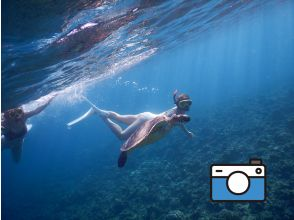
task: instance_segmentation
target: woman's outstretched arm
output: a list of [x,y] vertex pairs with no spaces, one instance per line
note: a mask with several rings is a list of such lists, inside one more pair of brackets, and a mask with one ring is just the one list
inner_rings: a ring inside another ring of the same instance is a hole
[[37,107],[32,110],[25,111],[25,115],[26,119],[27,119],[33,116],[38,114],[42,111],[50,104],[53,99],[57,95],[56,93],[51,95],[50,95],[46,97],[43,97],[35,101],[33,101],[33,104],[37,103]]
[[189,131],[185,126],[185,125],[181,123],[180,125],[179,125],[182,129],[189,137],[193,138],[195,136],[193,132]]

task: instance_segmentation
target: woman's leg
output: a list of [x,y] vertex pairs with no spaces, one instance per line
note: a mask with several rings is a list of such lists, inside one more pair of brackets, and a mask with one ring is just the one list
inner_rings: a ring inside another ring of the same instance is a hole
[[92,115],[96,113],[102,117],[103,118],[109,118],[124,123],[128,125],[132,124],[133,122],[139,118],[139,115],[121,115],[117,113],[112,111],[108,111],[97,108],[95,108],[91,107],[87,112],[78,118],[68,123],[67,125],[69,128],[74,125],[86,119]]
[[132,124],[135,120],[137,120],[139,115],[121,115],[117,113],[112,111],[108,111],[101,109],[96,106],[90,101],[85,97],[82,98],[92,106],[92,111],[94,111],[103,118],[108,118],[116,120],[120,122],[122,122],[128,125]]
[[11,142],[11,148],[10,146],[11,150],[13,159],[16,163],[20,162],[22,151],[22,147],[24,139],[22,138],[15,140]]
[[114,120],[124,123],[128,125],[130,125],[134,122],[139,118],[139,114],[135,115],[121,115],[117,113],[112,111],[108,111],[107,117]]
[[136,120],[125,129],[124,130],[117,124],[112,121],[108,118],[103,118],[103,119],[108,126],[117,137],[122,140],[126,140],[132,133],[136,131],[136,130],[145,120],[143,118],[139,118]]

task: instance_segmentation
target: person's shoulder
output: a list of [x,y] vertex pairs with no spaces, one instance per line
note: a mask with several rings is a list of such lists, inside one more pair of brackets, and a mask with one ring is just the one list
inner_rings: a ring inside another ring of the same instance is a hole
[[170,116],[174,114],[175,114],[176,110],[176,107],[174,107],[164,112],[165,115]]
[[174,107],[170,109],[169,112],[174,113],[176,112],[177,108],[178,107]]

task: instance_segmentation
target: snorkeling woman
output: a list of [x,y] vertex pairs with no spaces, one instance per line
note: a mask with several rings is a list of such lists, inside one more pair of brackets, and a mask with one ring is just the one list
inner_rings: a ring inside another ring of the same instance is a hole
[[[164,112],[159,114],[155,114],[150,112],[145,112],[133,115],[121,115],[113,111],[108,111],[100,109],[93,105],[90,101],[85,98],[84,99],[92,106],[85,114],[78,118],[68,123],[67,125],[70,129],[74,125],[84,120],[90,116],[94,114],[99,115],[112,131],[119,139],[123,140],[127,140],[143,123],[156,117],[162,115],[164,115],[168,117],[172,117],[174,115],[182,115],[189,111],[192,101],[188,95],[182,94],[178,95],[177,89],[173,94],[174,103],[176,106]],[[195,135],[186,128],[184,124],[180,124],[180,126],[183,130],[189,137],[193,137]],[[128,128],[122,129],[121,126],[114,122],[115,121],[120,122],[126,124]]]
[[23,106],[16,108],[10,109],[2,113],[1,114],[1,150],[7,149],[11,149],[12,155],[15,162],[19,162],[21,158],[22,149],[22,145],[26,134],[31,129],[32,125],[26,123],[27,119],[33,116],[38,114],[47,107],[52,100],[56,95],[56,94],[41,98],[33,103],[37,103],[37,107],[33,110],[25,111]]

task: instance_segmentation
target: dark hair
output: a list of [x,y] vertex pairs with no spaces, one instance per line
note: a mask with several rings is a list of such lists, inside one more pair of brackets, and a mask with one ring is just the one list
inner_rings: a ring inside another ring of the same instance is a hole
[[184,93],[181,94],[176,98],[177,102],[184,100],[187,100],[191,98],[186,94],[182,94]]
[[189,100],[190,98],[188,95],[183,93],[177,96],[175,92],[173,98],[174,98],[174,102],[177,106],[179,102],[183,100]]
[[19,119],[24,117],[24,112],[22,108],[12,108],[14,109],[10,109],[4,112],[4,117],[8,119]]

